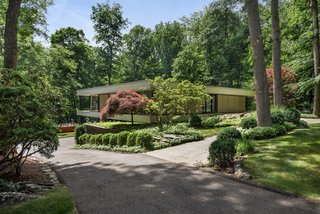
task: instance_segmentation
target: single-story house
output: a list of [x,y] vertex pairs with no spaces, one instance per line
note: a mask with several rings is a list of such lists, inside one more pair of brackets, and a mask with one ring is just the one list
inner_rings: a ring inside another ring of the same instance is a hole
[[[79,96],[80,106],[77,111],[77,115],[80,116],[94,118],[98,119],[100,115],[100,111],[104,106],[108,98],[113,94],[120,90],[134,90],[145,95],[149,98],[152,98],[153,92],[152,80],[144,80],[142,81],[130,82],[106,86],[96,87],[77,90],[77,96]],[[240,113],[246,111],[246,101],[248,97],[254,97],[255,91],[236,88],[219,87],[211,86],[206,86],[205,90],[212,98],[211,100],[204,103],[202,110],[199,111],[200,116],[215,113]],[[134,121],[139,122],[152,123],[156,122],[156,116],[149,114],[136,114],[134,117]],[[128,113],[123,115],[117,115],[109,119],[123,121],[131,121],[131,117]]]

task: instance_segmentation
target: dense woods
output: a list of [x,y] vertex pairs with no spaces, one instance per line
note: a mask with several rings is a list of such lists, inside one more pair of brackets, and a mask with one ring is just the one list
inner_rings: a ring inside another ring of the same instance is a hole
[[[78,103],[75,91],[82,88],[139,80],[152,79],[159,76],[163,78],[173,77],[179,80],[188,80],[194,83],[210,84],[218,86],[249,88],[260,87],[260,83],[254,83],[253,72],[254,59],[249,37],[249,26],[247,12],[244,2],[240,1],[221,0],[215,1],[208,5],[202,10],[191,15],[172,22],[161,22],[151,29],[140,25],[132,26],[127,18],[123,14],[121,4],[104,3],[92,6],[92,12],[91,17],[96,34],[95,39],[96,43],[88,41],[82,29],[76,29],[72,27],[61,28],[47,36],[46,10],[55,2],[48,0],[35,1],[24,0],[21,4],[17,33],[17,42],[19,49],[17,57],[17,69],[25,72],[43,76],[46,80],[63,99],[66,107],[59,118],[59,122],[67,122],[78,121],[76,110]],[[293,0],[279,1],[259,1],[259,8],[264,54],[264,62],[266,66],[274,71],[270,97],[270,102],[276,105],[289,105],[308,112],[319,114],[319,97],[317,92],[319,87],[317,44],[318,24],[314,18],[318,13],[316,1],[301,1]],[[12,17],[7,11],[11,1],[7,0],[0,3],[0,36],[1,64],[8,60],[4,37],[11,31],[15,31],[13,24],[6,28],[6,17]],[[285,98],[290,96],[288,88],[295,88],[295,102],[286,102]],[[295,76],[294,81],[283,81],[281,71],[284,67],[288,76]],[[39,37],[47,39],[49,46],[37,41]],[[8,43],[11,52],[16,52],[15,47]],[[263,76],[264,92],[268,89],[266,82]],[[258,77],[267,75],[260,70]],[[8,21],[15,22],[14,16]],[[314,26],[313,32],[309,26]],[[266,100],[264,106],[270,103]]]

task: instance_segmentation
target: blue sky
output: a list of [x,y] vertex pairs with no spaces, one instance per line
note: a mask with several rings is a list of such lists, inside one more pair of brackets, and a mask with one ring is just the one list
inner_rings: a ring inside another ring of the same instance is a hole
[[[128,18],[132,25],[131,26],[138,24],[152,28],[161,21],[170,21],[177,20],[183,16],[188,16],[194,12],[201,10],[213,0],[114,0],[116,1],[111,0],[110,3],[116,2],[121,4],[123,7],[123,13],[124,17]],[[93,43],[95,42],[92,41],[94,34],[93,24],[90,18],[91,10],[92,6],[105,1],[103,0],[54,0],[54,5],[48,9],[47,21],[49,26],[48,29],[50,34],[62,27],[66,27],[70,26],[79,29],[83,29],[88,39]]]

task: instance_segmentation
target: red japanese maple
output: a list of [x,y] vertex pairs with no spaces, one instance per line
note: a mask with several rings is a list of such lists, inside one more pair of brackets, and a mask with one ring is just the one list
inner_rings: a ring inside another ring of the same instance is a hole
[[148,102],[148,100],[146,96],[142,95],[137,92],[133,90],[122,90],[124,91],[119,91],[115,94],[110,96],[110,97],[106,102],[106,103],[105,107],[101,109],[100,118],[102,120],[106,120],[107,117],[109,117],[113,116],[117,114],[131,114],[131,121],[133,125],[133,114],[136,113],[142,112],[145,108]]
[[[294,105],[296,101],[295,95],[297,92],[298,88],[296,82],[296,74],[288,69],[287,67],[282,67],[281,72],[282,70],[282,75],[284,94],[284,101],[286,105]],[[273,69],[271,68],[267,68],[266,70],[268,86],[269,89],[268,89],[271,102],[273,99]]]

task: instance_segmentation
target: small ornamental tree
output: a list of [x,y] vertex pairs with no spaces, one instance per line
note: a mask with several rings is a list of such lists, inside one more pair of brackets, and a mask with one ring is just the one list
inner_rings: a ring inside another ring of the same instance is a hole
[[34,71],[29,73],[11,70],[0,70],[0,174],[11,173],[14,169],[16,175],[19,176],[21,172],[21,168],[29,156],[38,153],[43,156],[47,157],[51,157],[53,152],[57,149],[59,142],[57,133],[59,129],[54,122],[59,117],[59,113],[64,113],[64,101],[58,91],[49,84],[47,80]]
[[119,91],[108,99],[105,106],[101,111],[100,118],[102,120],[106,120],[108,116],[109,117],[113,116],[117,114],[131,114],[131,121],[133,125],[133,114],[138,113],[143,111],[147,105],[148,101],[147,97],[144,96],[132,90],[122,90],[124,91]]
[[163,118],[166,117],[167,121],[171,124],[174,116],[180,114],[189,116],[196,113],[201,107],[204,104],[205,100],[209,100],[210,96],[205,92],[205,86],[198,84],[194,84],[187,80],[178,83],[176,79],[172,78],[164,79],[160,77],[156,77],[152,83],[154,89],[154,93],[153,98],[149,103],[149,110],[157,116],[158,124],[161,129],[163,125]]
[[[297,103],[297,95],[298,91],[297,78],[296,74],[292,72],[287,68],[286,67],[282,67],[281,72],[283,84],[283,99],[285,105],[290,106],[295,106]],[[273,69],[271,68],[267,68],[266,71],[267,77],[268,89],[270,100],[272,103],[273,101]]]

